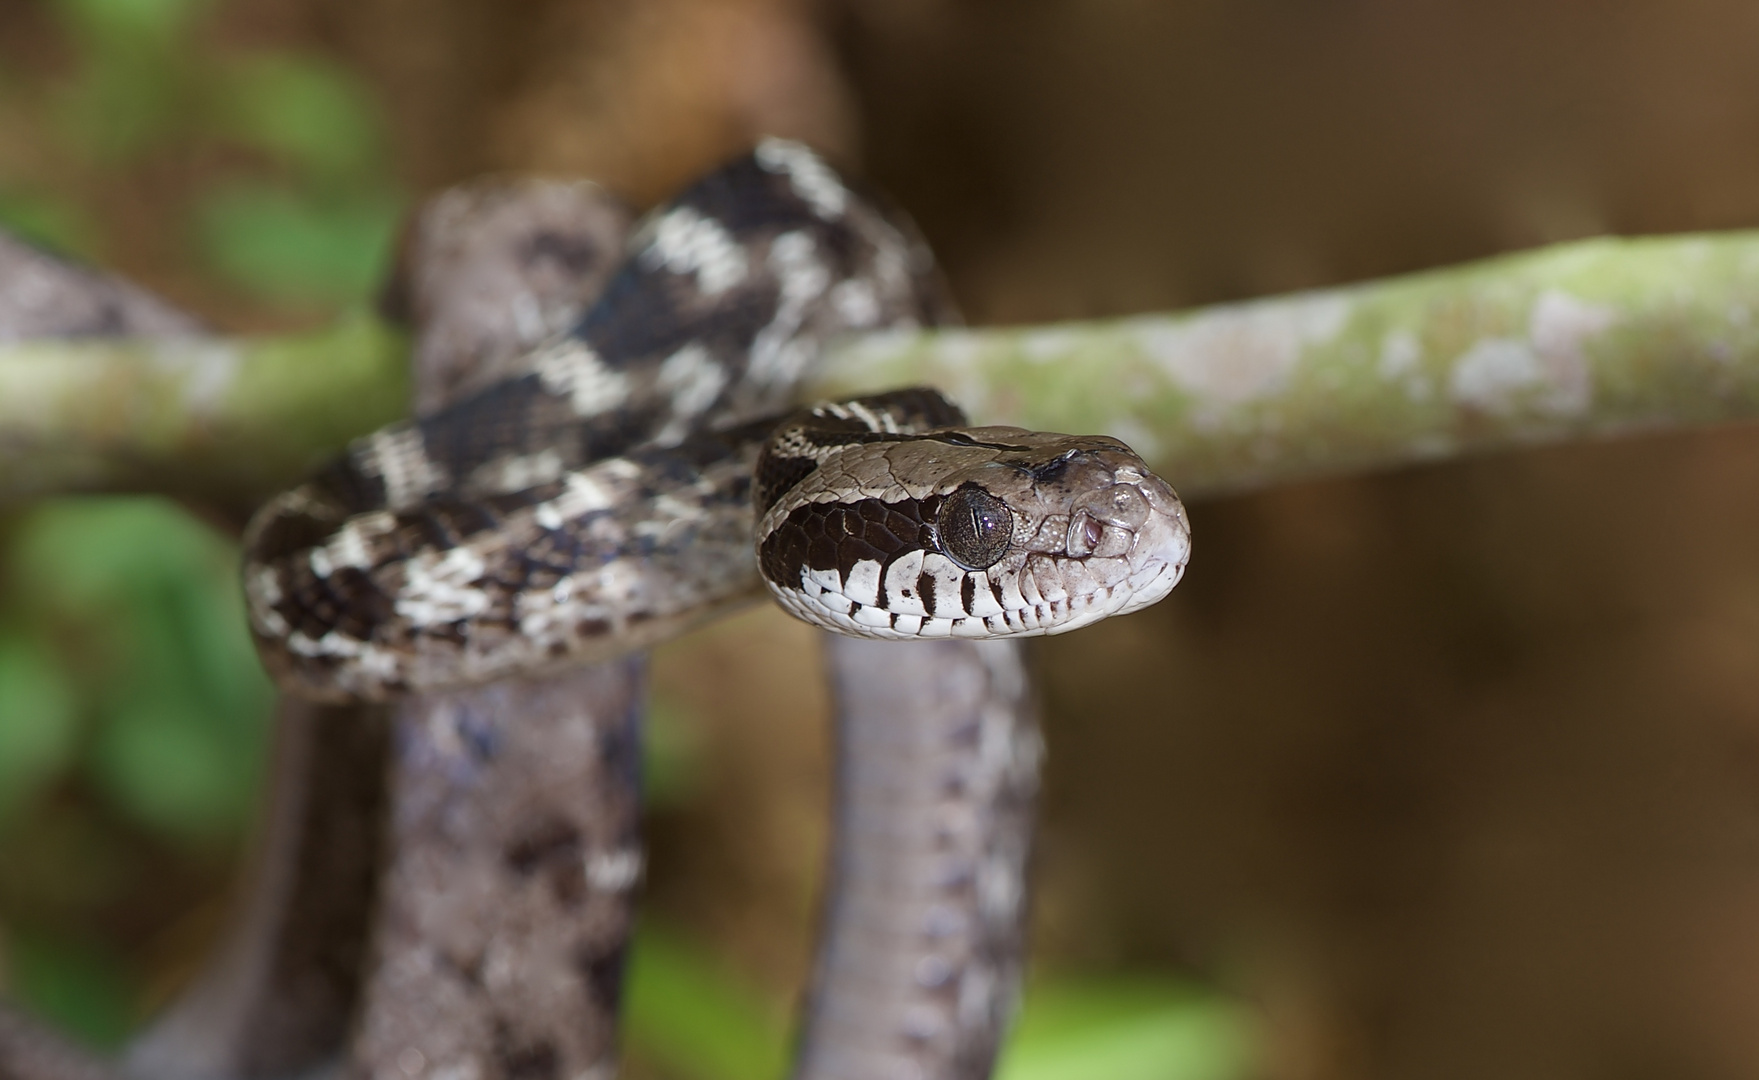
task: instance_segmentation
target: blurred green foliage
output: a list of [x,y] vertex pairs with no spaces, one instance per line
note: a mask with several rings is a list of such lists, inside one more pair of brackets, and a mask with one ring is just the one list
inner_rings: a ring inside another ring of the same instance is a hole
[[[272,693],[250,649],[237,591],[235,546],[166,501],[131,498],[56,501],[0,518],[0,989],[99,1047],[117,1045],[140,1020],[152,994],[138,950],[148,891],[178,893],[158,876],[165,865],[208,866],[207,890],[250,819],[262,771]],[[97,194],[108,177],[161,160],[195,161],[179,213],[190,258],[220,285],[275,304],[337,308],[369,297],[382,278],[403,199],[392,179],[378,110],[359,78],[324,57],[286,51],[226,50],[208,32],[222,0],[37,0],[63,35],[71,59],[63,71],[0,70],[0,109],[40,138],[34,153],[0,154],[0,224],[36,241],[99,260],[109,245]],[[1034,991],[1000,1074],[1002,1080],[1228,1080],[1250,1072],[1251,1027],[1239,1006],[1177,984],[1051,982]],[[722,968],[708,951],[648,925],[636,944],[627,999],[631,1055],[679,1080],[764,1080],[785,1075],[791,1017],[782,1003]],[[704,762],[697,729],[680,706],[655,701],[643,778],[653,802],[673,806],[694,798]],[[51,158],[57,169],[31,173],[23,162]]]
[[147,498],[57,500],[13,516],[4,532],[0,618],[0,862],[10,869],[0,880],[0,916],[6,917],[6,983],[20,997],[96,1042],[113,1042],[131,1026],[140,991],[124,957],[93,940],[79,940],[79,929],[114,921],[141,883],[117,853],[133,834],[199,860],[228,852],[250,817],[259,785],[272,692],[247,640],[233,545],[165,500]]
[[380,115],[370,92],[351,71],[323,57],[287,50],[224,48],[212,31],[220,0],[38,0],[71,55],[67,65],[0,78],[0,109],[9,109],[30,145],[0,156],[0,222],[34,241],[99,260],[109,244],[94,204],[105,185],[136,170],[171,169],[182,174],[174,216],[191,268],[217,286],[278,307],[330,309],[368,299],[384,275],[404,199],[393,180]]
[[[1028,990],[1020,1019],[996,1072],[996,1080],[1240,1080],[1257,1074],[1258,1032],[1251,1010],[1206,988],[1164,979],[1115,978],[1086,981],[1053,978]],[[775,1002],[713,963],[706,952],[647,922],[636,938],[626,998],[625,1034],[633,1061],[680,1080],[781,1080],[786,1074],[791,1016]]]

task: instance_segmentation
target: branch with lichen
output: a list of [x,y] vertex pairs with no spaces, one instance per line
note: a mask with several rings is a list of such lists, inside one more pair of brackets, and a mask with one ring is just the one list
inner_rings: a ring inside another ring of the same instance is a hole
[[226,505],[248,506],[290,483],[339,450],[349,439],[401,416],[408,400],[407,335],[375,319],[361,315],[316,334],[257,338],[206,337],[33,339],[0,343],[0,500],[85,491],[152,491],[192,496]]
[[[835,348],[807,392],[827,397],[921,383],[945,389],[980,422],[1119,435],[1188,493],[1237,490],[1295,478],[1378,468],[1511,446],[1759,418],[1759,232],[1663,238],[1592,240],[1382,281],[1175,314],[1045,326],[870,335]],[[13,497],[54,491],[128,488],[256,496],[284,485],[347,439],[398,415],[406,395],[400,336],[361,320],[327,334],[298,339],[78,343],[63,341],[0,345],[0,493]]]

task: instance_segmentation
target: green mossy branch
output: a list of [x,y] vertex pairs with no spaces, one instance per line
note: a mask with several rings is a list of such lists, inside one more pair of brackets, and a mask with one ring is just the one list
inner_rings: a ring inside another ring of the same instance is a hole
[[[1759,232],[1629,240],[1593,240],[1383,281],[1166,315],[1033,327],[873,335],[835,349],[809,389],[817,397],[923,383],[943,387],[981,422],[1122,436],[1188,493],[1236,490],[1307,476],[1377,468],[1516,445],[1759,417]],[[284,339],[96,343],[61,341],[0,345],[0,494],[15,497],[73,490],[156,490],[246,500],[283,486],[353,436],[400,415],[406,395],[402,336],[363,318],[324,334]]]
[[153,491],[194,497],[228,506],[248,506],[315,467],[355,436],[402,416],[408,399],[407,336],[363,315],[321,333],[286,337],[129,339],[82,338],[0,343],[0,499],[89,491]]
[[1167,315],[1048,326],[869,337],[837,352],[812,389],[825,397],[920,382],[942,387],[981,421],[1063,431],[1111,433],[1130,442],[1186,493],[1238,490],[1303,477],[1372,469],[1517,445],[1759,417],[1759,232],[1646,239],[1598,239],[1376,282]]

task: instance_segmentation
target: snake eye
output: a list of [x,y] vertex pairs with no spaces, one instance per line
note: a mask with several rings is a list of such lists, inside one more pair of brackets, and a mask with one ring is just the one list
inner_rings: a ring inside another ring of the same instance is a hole
[[937,531],[942,548],[951,559],[967,570],[982,570],[996,563],[1007,550],[1013,531],[1012,513],[1003,501],[974,484],[966,484],[943,498],[937,520]]

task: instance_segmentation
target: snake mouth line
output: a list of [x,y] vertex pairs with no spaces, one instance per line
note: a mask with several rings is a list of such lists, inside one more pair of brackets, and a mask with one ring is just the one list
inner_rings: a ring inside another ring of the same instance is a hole
[[939,638],[994,638],[1004,636],[1040,636],[1061,634],[1126,610],[1133,596],[1120,589],[1103,588],[1086,597],[1036,603],[1022,609],[1011,609],[997,615],[950,618],[897,613],[875,605],[860,604],[830,590],[808,591],[773,590],[780,604],[794,615],[821,625],[829,624],[852,636],[897,640],[913,640]]

